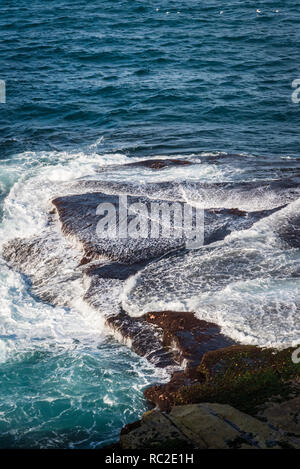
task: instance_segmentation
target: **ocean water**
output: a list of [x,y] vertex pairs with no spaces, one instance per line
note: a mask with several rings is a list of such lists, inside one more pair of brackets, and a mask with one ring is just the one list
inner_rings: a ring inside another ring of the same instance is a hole
[[[300,175],[299,142],[300,105],[292,102],[292,81],[300,77],[299,27],[300,1],[260,1],[230,0],[226,2],[189,0],[171,1],[104,0],[100,2],[49,0],[2,0],[0,7],[0,79],[6,81],[6,104],[0,104],[0,242],[41,232],[46,225],[50,198],[60,191],[61,185],[77,178],[99,179],[98,168],[150,158],[180,157],[197,162],[196,166],[173,168],[154,173],[146,169],[115,171],[100,177],[119,182],[141,183],[183,180],[188,182],[231,183],[283,180]],[[107,334],[102,316],[81,301],[80,285],[74,294],[73,308],[53,307],[32,295],[29,280],[10,269],[0,258],[0,447],[95,448],[116,440],[123,425],[138,418],[148,407],[141,394],[145,386],[167,378],[167,374],[158,370]],[[295,226],[299,208],[298,191],[288,195],[283,182],[281,191],[215,191],[206,193],[207,206],[260,210],[287,206],[243,233],[233,233],[211,250],[153,263],[126,284],[121,299],[123,307],[134,317],[153,308],[190,309],[200,317],[218,322],[226,333],[242,342],[263,345],[285,346],[298,343],[300,294],[299,281],[299,249],[290,249],[282,245],[276,234],[278,227]],[[195,193],[187,186],[184,195],[188,201],[195,201]],[[234,270],[241,259],[242,268]],[[150,296],[143,295],[146,285]]]

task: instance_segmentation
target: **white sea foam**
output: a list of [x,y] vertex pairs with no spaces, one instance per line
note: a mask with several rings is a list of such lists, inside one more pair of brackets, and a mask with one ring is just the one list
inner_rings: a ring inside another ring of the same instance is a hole
[[[70,308],[54,307],[35,299],[29,292],[29,286],[21,275],[7,267],[3,261],[0,265],[0,296],[1,300],[0,317],[0,360],[6,360],[14,351],[31,349],[35,349],[40,345],[44,348],[55,346],[60,347],[96,346],[103,340],[104,328],[104,318],[94,309],[90,307],[82,299],[84,291],[79,281],[72,284],[73,290],[69,292],[66,284],[62,292],[70,304]],[[127,157],[123,155],[106,155],[100,156],[94,153],[86,154],[82,153],[52,152],[27,152],[15,157],[15,166],[3,166],[1,173],[1,179],[6,189],[15,182],[4,202],[4,214],[0,229],[0,249],[2,249],[3,243],[16,237],[29,237],[33,235],[38,235],[47,229],[50,205],[49,201],[55,196],[64,193],[64,183],[83,176],[92,174],[102,165],[109,165],[127,161]],[[55,245],[49,241],[49,258],[55,254]],[[68,265],[64,265],[64,269],[68,270]]]
[[[273,215],[258,222],[249,230],[232,233],[225,241],[216,244],[219,258],[226,263],[218,273],[218,265],[211,252],[207,250],[173,262],[163,259],[152,264],[126,282],[123,291],[118,284],[109,294],[103,296],[101,308],[109,310],[113,304],[116,309],[120,297],[125,308],[131,315],[138,315],[151,310],[171,309],[195,311],[198,317],[216,322],[221,325],[225,333],[243,342],[279,346],[293,344],[299,341],[299,313],[300,295],[297,277],[293,278],[299,262],[299,258],[291,259],[282,248],[275,229],[278,224],[290,223],[288,217],[299,211],[299,199]],[[4,165],[1,180],[6,189],[17,179],[4,203],[4,216],[0,231],[1,244],[9,239],[34,235],[47,229],[50,198],[67,193],[70,189],[70,182],[77,178],[89,177],[109,180],[114,172],[99,172],[99,168],[137,161],[122,154],[100,155],[91,151],[89,153],[45,152],[26,152],[15,158],[15,167]],[[53,307],[35,300],[28,292],[28,287],[20,275],[1,265],[0,296],[5,305],[1,309],[1,334],[5,341],[0,341],[0,357],[4,358],[14,348],[40,343],[73,344],[74,339],[82,343],[96,343],[103,328],[103,318],[82,301],[84,287],[77,282],[69,293],[72,308]],[[210,182],[237,179],[243,175],[241,170],[224,165],[218,166],[201,161],[201,154],[190,156],[199,164],[166,168],[162,171],[154,172],[145,168],[126,169],[112,177],[119,181],[153,182],[178,179],[189,181],[202,180]],[[289,198],[283,192],[276,194],[266,191],[238,192],[222,190],[203,192],[209,206],[235,207],[252,210],[267,209],[288,202]],[[244,278],[241,273],[233,274],[240,258],[237,252],[248,253],[252,250],[254,254],[252,268],[247,267],[250,278]],[[182,192],[188,202],[196,202],[195,193],[186,184]],[[220,284],[218,278],[223,276],[227,269],[232,275],[227,283]],[[272,276],[273,269],[285,272],[285,279]],[[262,277],[253,275],[253,269],[261,269]],[[208,292],[203,286],[207,283],[210,288]],[[178,154],[176,158],[186,158]]]
[[218,323],[225,334],[242,343],[280,347],[299,344],[300,334],[300,287],[299,283],[300,269],[300,254],[298,250],[288,248],[278,235],[275,229],[293,225],[293,217],[299,216],[300,198],[280,211],[258,222],[249,230],[234,232],[223,241],[197,251],[190,252],[184,255],[167,257],[154,262],[125,283],[122,298],[122,306],[131,316],[139,316],[149,311],[170,310],[181,310],[194,311],[198,318]]
[[267,182],[260,187],[249,188],[247,189],[238,187],[226,187],[226,184],[219,186],[205,187],[202,189],[196,189],[187,183],[186,185],[183,185],[181,190],[183,199],[188,203],[205,209],[216,208],[236,208],[247,211],[258,211],[272,209],[290,202],[300,195],[300,188],[295,188],[292,192],[289,188],[276,191],[269,187]]
[[95,174],[102,166],[125,163],[132,160],[121,154],[105,154],[100,156],[96,153],[86,154],[82,152],[75,153],[61,152],[25,152],[15,157],[16,165],[1,168],[1,180],[9,185],[14,178],[16,180],[4,202],[4,217],[0,234],[0,240],[30,236],[39,232],[47,225],[51,198],[67,193],[69,189],[64,185],[77,178]]
[[71,308],[55,307],[37,300],[29,294],[27,283],[21,275],[11,270],[1,262],[0,291],[1,302],[0,315],[0,359],[5,360],[14,352],[41,348],[51,350],[52,346],[69,348],[82,347],[96,347],[103,339],[102,332],[104,327],[102,316],[77,297],[75,297]]

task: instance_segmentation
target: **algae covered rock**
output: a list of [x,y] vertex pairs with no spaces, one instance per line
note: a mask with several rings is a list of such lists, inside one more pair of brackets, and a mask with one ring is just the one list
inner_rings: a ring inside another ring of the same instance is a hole
[[253,346],[244,346],[234,346],[206,353],[197,371],[203,377],[202,381],[194,385],[181,387],[176,393],[174,399],[175,405],[191,404],[211,401],[223,404],[228,404],[252,415],[256,414],[259,406],[269,400],[286,401],[290,398],[293,391],[292,381],[300,377],[300,364],[293,363],[292,359],[293,347],[279,351],[271,349],[263,349]]

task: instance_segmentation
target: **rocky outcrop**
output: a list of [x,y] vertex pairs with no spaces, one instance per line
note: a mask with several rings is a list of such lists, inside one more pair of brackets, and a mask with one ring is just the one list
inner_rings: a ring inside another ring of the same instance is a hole
[[152,449],[164,447],[166,450],[174,447],[187,449],[190,446],[194,446],[190,441],[170,420],[165,414],[155,411],[150,411],[143,415],[141,420],[138,425],[134,429],[129,428],[121,432],[120,441],[120,445],[122,449]]
[[274,426],[279,427],[283,430],[287,432],[292,433],[296,435],[300,438],[300,396],[298,396],[286,402],[278,403],[280,402],[267,402],[264,407],[266,408],[257,414],[262,419],[267,421]]
[[[162,346],[171,353],[176,364],[181,365],[181,370],[177,370],[172,373],[169,383],[153,386],[145,390],[144,394],[147,399],[163,410],[169,410],[174,403],[174,398],[177,391],[184,386],[189,386],[201,382],[203,378],[197,367],[200,363],[205,353],[210,350],[217,350],[234,343],[231,339],[221,334],[220,329],[217,325],[200,320],[191,312],[184,312],[165,311],[161,312],[151,312],[136,320],[139,321],[145,321],[155,327],[157,331],[160,331],[160,339]],[[132,322],[135,318],[130,318]]]
[[147,322],[156,326],[162,330],[163,336],[163,345],[173,350],[178,362],[186,368],[191,368],[199,365],[204,354],[211,350],[216,350],[234,344],[233,340],[221,334],[220,327],[212,323],[198,319],[193,312],[161,311],[163,312],[149,312],[143,317]]
[[183,447],[186,452],[189,448],[202,449],[265,449],[300,448],[300,439],[292,436],[281,430],[237,410],[230,406],[212,403],[197,404],[174,407],[168,415],[158,411],[152,411],[144,414],[139,424],[122,433],[120,439],[120,445],[122,449],[157,449],[164,448],[165,450],[173,448],[179,450]]
[[70,299],[74,297],[74,291],[78,291],[79,284],[82,277],[82,272],[78,267],[82,254],[63,238],[54,230],[50,230],[46,232],[30,238],[16,238],[5,245],[2,252],[3,256],[11,267],[30,278],[32,293],[43,301],[56,305],[66,306],[70,306]]
[[[165,160],[157,160],[157,162],[146,162],[141,161],[123,165],[115,165],[99,168],[99,178],[84,178],[76,180],[68,185],[68,195],[98,192],[117,195],[124,194],[135,196],[145,196],[155,200],[160,199],[183,202],[188,200],[197,205],[201,204],[204,209],[218,208],[233,209],[237,206],[239,210],[251,211],[254,205],[250,201],[256,200],[256,206],[255,210],[260,211],[266,207],[273,208],[279,207],[291,202],[299,197],[299,190],[300,176],[278,180],[270,180],[222,182],[187,181],[181,178],[155,182],[150,182],[146,179],[142,181],[128,181],[128,175],[136,170],[136,166],[144,166],[150,175],[154,171],[176,165],[172,163],[164,163]],[[189,168],[191,161],[187,164],[184,160],[180,160],[182,169]],[[123,180],[115,180],[116,171],[120,175],[124,174]],[[262,204],[258,203],[257,197],[262,198]],[[104,172],[105,178],[100,177]]]
[[150,324],[143,318],[133,318],[123,312],[122,312],[117,315],[109,316],[106,320],[106,324],[113,333],[115,337],[130,347],[137,354],[146,358],[157,366],[163,368],[171,367],[173,368],[177,366],[175,358],[171,350],[163,346],[163,335],[160,329]]
[[249,346],[236,345],[204,353],[200,365],[189,368],[183,372],[174,373],[169,383],[148,388],[145,392],[145,396],[157,405],[156,409],[145,414],[140,421],[130,424],[120,433],[120,449],[144,449],[183,448],[186,452],[189,448],[202,449],[300,449],[300,409],[299,390],[300,364],[293,363],[292,358],[293,348],[280,351]]
[[[152,259],[176,250],[184,249],[187,241],[192,240],[195,235],[196,220],[193,205],[185,203],[181,200],[172,201],[157,197],[153,206],[153,199],[147,195],[132,195],[124,194],[114,195],[95,191],[58,197],[52,200],[61,226],[62,233],[83,249],[84,253],[81,263],[85,264],[91,261],[103,258],[115,262],[130,264]],[[250,228],[256,221],[269,215],[280,208],[253,212],[247,212],[236,209],[205,210],[203,224],[196,227],[199,232],[203,231],[204,244],[209,244],[222,239],[234,230],[242,230]],[[107,217],[108,209],[112,230],[111,234],[107,235],[99,227],[99,221]],[[142,224],[143,234],[139,236],[128,235],[127,230],[132,222]],[[183,213],[188,209],[193,213],[191,226],[186,226],[182,232]],[[178,213],[180,226],[176,228],[175,216],[171,215],[176,209]],[[165,228],[169,234],[167,236],[163,235]],[[97,207],[103,207],[100,211]],[[99,184],[100,189],[103,184]]]
[[[160,219],[152,215],[152,208],[150,199],[143,196],[131,196],[127,195],[122,199],[115,195],[111,195],[100,192],[92,192],[83,194],[69,195],[56,198],[52,202],[56,209],[63,234],[81,246],[84,251],[84,262],[104,258],[111,261],[130,264],[160,256],[174,249],[179,249],[185,246],[185,238],[177,235],[166,237],[149,235],[155,231],[159,233],[162,228],[162,223]],[[144,225],[139,229],[143,229],[144,235],[128,235],[127,231],[131,223],[132,228],[134,222]],[[106,217],[108,225],[102,229],[98,222]],[[164,204],[169,202],[162,200],[156,200],[157,204]],[[106,235],[107,226],[111,228],[111,233]]]
[[284,401],[299,394],[299,389],[295,389],[295,380],[299,379],[300,373],[300,365],[292,362],[293,347],[281,351],[270,349],[263,349],[253,346],[236,345],[208,352],[203,355],[200,365],[188,368],[182,372],[175,372],[168,383],[149,387],[144,393],[145,397],[162,410],[168,411],[175,405],[180,405],[205,402],[212,400],[219,403],[229,404],[241,410],[254,415],[258,412],[260,406],[275,396],[277,401]]
[[185,384],[190,384],[191,379],[195,378],[194,368],[199,365],[205,352],[209,350],[215,350],[234,343],[233,341],[221,334],[220,329],[217,325],[200,320],[195,317],[194,313],[188,312],[176,312],[172,311],[154,312],[148,313],[140,317],[136,318],[131,317],[123,311],[116,315],[109,316],[106,320],[106,324],[119,338],[122,341],[128,345],[138,354],[145,357],[150,361],[160,367],[181,367],[181,371],[173,373],[171,381],[172,389],[176,388]]
[[129,167],[143,167],[155,170],[158,170],[163,169],[169,167],[183,166],[195,164],[197,164],[193,162],[188,160],[172,158],[168,159],[152,159],[152,158],[148,160],[143,160],[123,165],[120,166],[124,168]]

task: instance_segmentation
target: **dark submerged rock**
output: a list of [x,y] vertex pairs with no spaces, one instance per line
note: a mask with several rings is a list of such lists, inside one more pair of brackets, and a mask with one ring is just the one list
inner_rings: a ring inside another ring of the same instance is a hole
[[[61,224],[61,228],[64,235],[79,242],[83,247],[85,254],[81,262],[86,263],[91,260],[99,259],[102,255],[113,261],[130,264],[160,256],[174,249],[179,249],[183,247],[185,242],[184,238],[168,237],[150,237],[150,222],[155,223],[147,214],[146,219],[146,224],[149,236],[136,238],[118,236],[120,228],[120,219],[122,216],[120,212],[119,199],[117,196],[100,193],[87,193],[84,194],[60,197],[52,201],[57,210],[58,216]],[[98,205],[108,203],[114,205],[116,212],[116,221],[117,237],[101,237],[97,232],[97,225],[101,217],[96,213]],[[147,213],[151,214],[151,202],[148,198],[128,196],[127,201],[129,206],[136,203],[143,204],[147,208]],[[161,203],[168,202],[161,200],[157,200],[156,203]],[[132,220],[135,216],[128,216],[128,221]]]
[[172,384],[177,383],[179,379],[181,384],[194,377],[194,369],[200,362],[205,352],[209,350],[214,350],[235,343],[231,340],[220,333],[220,328],[214,324],[199,320],[195,317],[193,313],[185,312],[175,312],[169,311],[149,313],[137,318],[130,317],[123,311],[117,315],[110,316],[106,319],[106,323],[115,333],[119,334],[122,339],[125,343],[129,343],[133,350],[139,355],[144,356],[150,361],[161,367],[180,366],[186,370],[174,374],[172,378]]
[[178,166],[183,166],[196,164],[192,162],[187,160],[182,159],[178,159],[174,158],[176,159],[158,159],[142,160],[137,162],[129,163],[122,166],[129,167],[145,167],[151,169],[157,170],[162,169],[167,167]]
[[[174,250],[184,249],[188,234],[184,232],[179,237],[175,232],[172,236],[173,222],[171,217],[171,236],[167,237],[161,236],[152,238],[151,231],[153,226],[157,226],[160,233],[164,222],[162,218],[154,218],[152,212],[152,203],[170,205],[171,207],[172,201],[160,199],[153,200],[145,196],[127,196],[128,206],[139,203],[144,205],[147,214],[146,219],[147,232],[145,237],[139,237],[135,239],[129,236],[125,237],[118,237],[122,215],[119,205],[119,198],[115,195],[110,195],[99,192],[94,192],[65,196],[56,198],[52,202],[56,209],[61,226],[62,234],[74,240],[81,245],[84,251],[80,264],[84,265],[94,260],[100,259],[104,256],[112,261],[129,264],[161,256]],[[204,210],[204,226],[197,226],[197,230],[204,230],[204,245],[223,239],[233,231],[247,229],[251,227],[253,223],[281,208],[281,206],[275,209],[252,212],[241,211],[237,209],[220,209]],[[116,211],[116,237],[102,238],[97,232],[97,225],[101,217],[97,213],[97,207],[101,204],[112,204]],[[128,221],[132,220],[135,216],[128,216]],[[195,214],[193,220],[193,227],[195,227]],[[179,200],[177,203],[183,204]]]
[[145,390],[144,394],[146,398],[157,406],[162,410],[170,410],[174,402],[174,397],[178,389],[184,386],[188,386],[192,384],[198,383],[203,379],[202,374],[198,372],[197,365],[199,365],[205,353],[210,350],[216,350],[233,344],[234,342],[229,338],[221,334],[219,327],[215,324],[200,320],[195,317],[194,313],[188,312],[180,312],[165,311],[161,312],[154,312],[148,313],[144,316],[146,321],[159,327],[163,331],[162,342],[165,347],[170,347],[178,363],[184,366],[182,370],[173,372],[170,381],[165,384],[153,386]]
[[176,366],[176,362],[172,353],[169,349],[164,346],[162,331],[158,328],[150,324],[143,318],[133,318],[122,312],[117,315],[109,316],[106,320],[106,324],[113,332],[115,336],[119,336],[120,340],[131,347],[135,353],[146,358],[157,366],[163,368]]
[[215,324],[200,320],[191,312],[161,311],[163,312],[152,312],[148,313],[144,316],[147,322],[155,325],[162,329],[163,333],[163,343],[165,347],[169,347],[173,350],[178,362],[188,368],[194,367],[200,364],[202,358],[205,352],[235,344],[234,341],[221,334],[219,327]]

